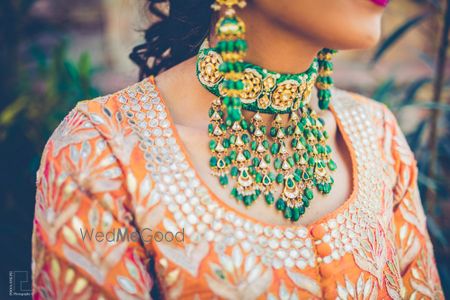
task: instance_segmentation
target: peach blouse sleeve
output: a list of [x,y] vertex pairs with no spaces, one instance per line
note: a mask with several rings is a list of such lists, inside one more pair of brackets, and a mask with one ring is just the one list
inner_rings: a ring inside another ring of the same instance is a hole
[[56,129],[45,148],[37,175],[37,187],[33,239],[32,263],[33,275],[33,299],[150,299],[152,280],[148,271],[148,255],[139,241],[127,240],[111,241],[112,235],[108,237],[109,243],[103,235],[113,230],[131,233],[135,228],[124,182],[124,175],[116,158],[105,140],[85,115],[74,109]]
[[395,173],[394,198],[394,216],[393,220],[394,226],[395,240],[404,288],[403,298],[412,299],[419,299],[424,297],[428,299],[444,299],[440,281],[436,266],[433,251],[433,247],[426,226],[426,219],[419,192],[417,181],[418,172],[414,155],[407,143],[405,138],[392,114],[389,110],[386,114],[386,139],[385,148],[387,148],[388,158],[393,165]]

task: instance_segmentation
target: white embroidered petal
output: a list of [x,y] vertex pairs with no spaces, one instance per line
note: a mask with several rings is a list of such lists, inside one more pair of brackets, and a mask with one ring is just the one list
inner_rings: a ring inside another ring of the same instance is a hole
[[131,260],[127,259],[126,258],[125,263],[126,267],[128,271],[130,274],[134,279],[139,280],[139,274],[138,270],[135,265]]
[[279,296],[281,300],[288,300],[290,295],[286,287],[284,282],[282,281],[280,285]]
[[220,261],[223,267],[225,268],[226,272],[231,273],[234,271],[233,262],[231,258],[229,256],[225,255],[221,255],[220,257]]
[[240,269],[241,265],[242,265],[243,257],[242,252],[239,246],[237,245],[235,246],[234,246],[232,251],[232,255],[234,266],[236,269]]
[[261,264],[257,264],[256,267],[251,270],[246,280],[250,282],[256,279],[261,276],[263,269]]
[[131,294],[135,294],[137,291],[135,284],[132,282],[127,278],[119,275],[118,277],[117,275],[117,280],[120,286],[126,291]]
[[256,258],[254,254],[249,254],[246,259],[245,262],[245,268],[244,266],[245,273],[247,273],[252,269],[255,264],[256,260]]
[[93,123],[96,124],[100,124],[100,125],[105,123],[105,122],[98,114],[94,113],[90,113],[90,117]]
[[137,187],[137,182],[135,177],[132,172],[128,172],[127,177],[127,183],[128,189],[133,195],[136,191]]
[[352,282],[349,280],[347,276],[345,276],[345,279],[346,289],[351,297],[354,298],[355,296],[355,290]]

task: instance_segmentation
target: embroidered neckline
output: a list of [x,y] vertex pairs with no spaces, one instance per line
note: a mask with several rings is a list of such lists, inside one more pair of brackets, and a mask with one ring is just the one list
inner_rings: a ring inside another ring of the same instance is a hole
[[[285,225],[270,224],[248,216],[225,203],[212,192],[197,173],[192,163],[186,155],[185,148],[176,131],[170,117],[170,113],[161,98],[153,77],[151,77],[119,93],[118,100],[130,126],[140,139],[140,148],[147,162],[145,166],[155,183],[151,202],[164,204],[169,209],[161,224],[168,230],[183,227],[191,243],[210,242],[219,256],[226,248],[239,245],[246,252],[250,251],[261,258],[262,262],[277,269],[282,267],[303,269],[316,266],[320,262],[329,263],[349,253],[355,256],[355,262],[364,251],[360,243],[379,221],[379,214],[382,208],[380,203],[371,199],[381,199],[383,182],[382,166],[378,163],[381,159],[376,133],[369,119],[370,112],[360,103],[356,102],[349,93],[337,90],[333,111],[352,156],[354,188],[351,195],[339,208],[306,226],[301,224]],[[318,253],[316,246],[322,243],[329,245],[329,253]]]

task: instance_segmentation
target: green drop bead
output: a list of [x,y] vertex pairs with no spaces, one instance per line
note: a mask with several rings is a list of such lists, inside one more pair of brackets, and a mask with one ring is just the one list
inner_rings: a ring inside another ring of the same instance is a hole
[[290,207],[286,206],[286,207],[284,211],[284,217],[287,219],[291,219],[292,217],[292,211]]
[[220,176],[219,179],[220,184],[224,186],[228,184],[228,178],[225,174],[224,176]]
[[267,204],[272,205],[274,202],[274,198],[273,194],[269,192],[269,194],[268,192],[265,196],[265,199]]
[[333,160],[329,160],[328,165],[329,169],[332,171],[336,170],[337,166],[335,162]]
[[281,198],[279,198],[276,202],[276,209],[280,211],[284,211],[286,206],[286,205],[285,201]]

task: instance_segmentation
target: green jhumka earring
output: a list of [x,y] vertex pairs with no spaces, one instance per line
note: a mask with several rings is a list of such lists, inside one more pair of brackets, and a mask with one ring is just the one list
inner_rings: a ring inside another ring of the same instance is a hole
[[331,92],[330,90],[333,84],[333,80],[331,76],[333,68],[333,64],[331,61],[332,57],[336,52],[336,50],[325,48],[318,52],[319,74],[316,83],[316,87],[318,91],[318,101],[320,109],[324,110],[328,109],[331,97]]
[[[336,170],[336,165],[331,158],[331,149],[327,143],[328,135],[324,127],[324,123],[310,107],[310,95],[314,85],[320,86],[319,93],[322,109],[329,106],[331,82],[328,55],[319,53],[307,71],[297,74],[281,74],[272,72],[244,61],[247,50],[247,44],[245,40],[245,24],[236,14],[235,7],[243,8],[246,3],[242,0],[216,0],[212,9],[225,12],[217,23],[215,31],[218,41],[216,47],[210,49],[206,42],[200,50],[197,61],[197,75],[201,84],[217,97],[212,103],[209,111],[210,123],[208,129],[211,138],[209,146],[211,151],[210,166],[213,175],[217,176],[222,185],[233,185],[231,192],[234,198],[248,206],[262,196],[269,205],[275,205],[285,218],[294,222],[299,220],[314,197],[313,189],[325,194],[330,192],[334,181],[329,172]],[[271,127],[263,124],[262,113],[274,115]],[[243,117],[242,109],[255,112],[252,118],[248,120]],[[282,114],[289,114],[288,121],[283,123]],[[280,187],[280,192],[276,194],[276,187]]]

